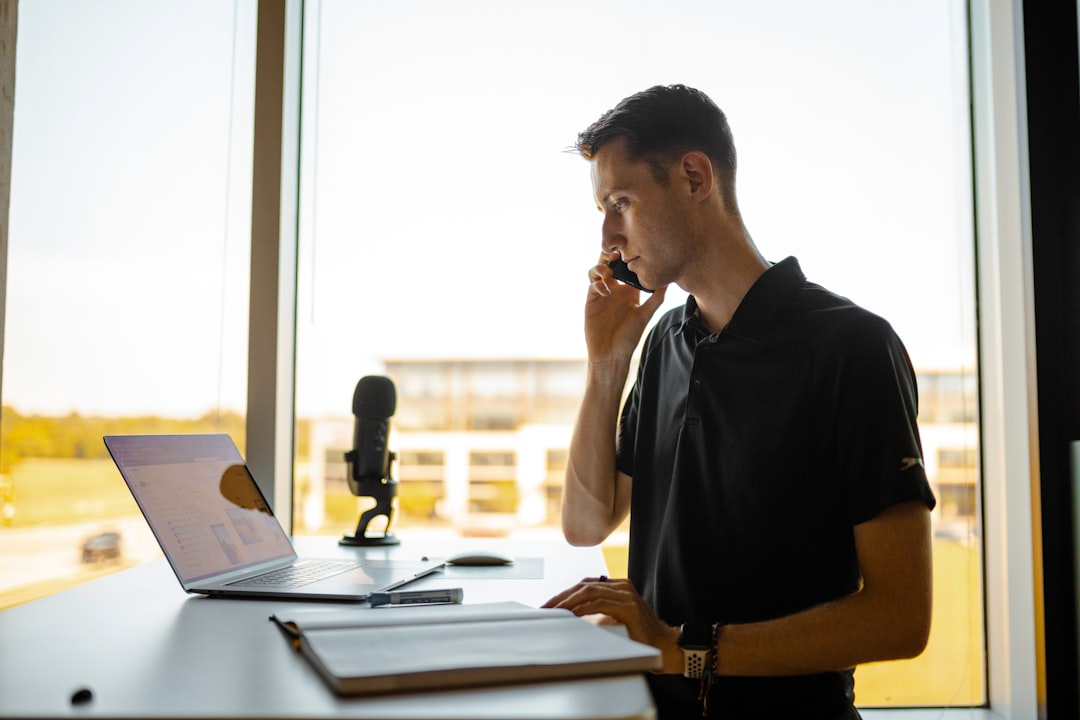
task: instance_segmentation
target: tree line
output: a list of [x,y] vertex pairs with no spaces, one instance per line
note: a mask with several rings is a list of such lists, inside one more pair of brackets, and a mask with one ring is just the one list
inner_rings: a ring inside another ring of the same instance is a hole
[[108,452],[102,440],[103,435],[120,434],[228,433],[240,448],[244,447],[245,417],[233,411],[209,412],[196,419],[163,418],[158,416],[118,417],[84,416],[75,412],[59,417],[36,415],[23,415],[12,407],[4,406],[0,412],[0,474],[6,474],[23,458],[80,459],[108,458]]

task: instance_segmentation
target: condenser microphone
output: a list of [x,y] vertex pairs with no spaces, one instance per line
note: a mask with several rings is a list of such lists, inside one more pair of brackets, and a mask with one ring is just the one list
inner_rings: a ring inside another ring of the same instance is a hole
[[389,378],[382,376],[365,376],[360,379],[354,391],[352,411],[355,417],[353,448],[349,458],[352,466],[349,481],[350,490],[357,495],[363,494],[359,484],[364,481],[378,482],[390,477],[391,456],[388,446],[390,419],[396,410],[396,393],[394,384]]

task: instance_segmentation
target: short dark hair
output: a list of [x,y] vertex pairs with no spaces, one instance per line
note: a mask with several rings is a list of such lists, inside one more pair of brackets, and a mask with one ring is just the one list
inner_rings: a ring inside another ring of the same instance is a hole
[[603,146],[621,138],[625,140],[629,160],[648,162],[658,182],[666,185],[668,167],[686,152],[696,150],[707,154],[723,181],[723,199],[730,208],[735,209],[734,181],[737,163],[733,137],[725,114],[704,92],[676,83],[668,86],[654,86],[626,98],[578,135],[575,148],[585,159],[592,159]]

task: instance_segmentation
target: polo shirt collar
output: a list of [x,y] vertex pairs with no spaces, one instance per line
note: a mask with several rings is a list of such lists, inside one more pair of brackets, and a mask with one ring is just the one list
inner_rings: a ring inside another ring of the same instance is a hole
[[[758,339],[764,334],[773,315],[789,294],[804,283],[806,279],[796,258],[789,257],[770,267],[757,279],[739,305],[727,326],[720,332],[751,340]],[[704,337],[705,333],[696,314],[697,310],[696,299],[691,295],[687,300],[683,310],[683,319],[678,332],[692,332]]]

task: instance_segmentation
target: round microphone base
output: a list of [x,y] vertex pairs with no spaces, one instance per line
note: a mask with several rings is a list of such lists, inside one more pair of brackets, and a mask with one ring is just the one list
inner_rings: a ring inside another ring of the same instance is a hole
[[389,533],[379,536],[360,536],[348,534],[344,535],[339,541],[339,545],[348,546],[382,546],[399,545],[400,541],[394,534]]

